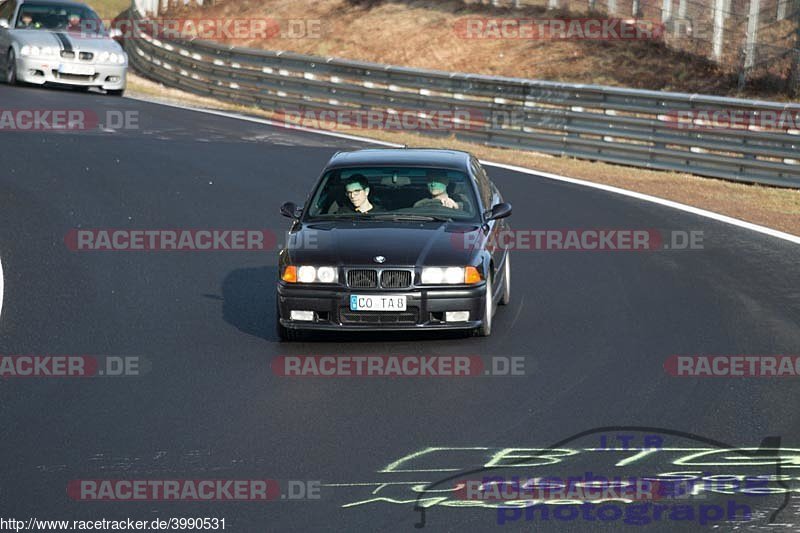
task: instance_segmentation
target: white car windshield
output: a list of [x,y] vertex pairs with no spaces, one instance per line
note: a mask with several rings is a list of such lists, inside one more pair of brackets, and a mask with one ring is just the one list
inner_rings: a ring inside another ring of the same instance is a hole
[[72,33],[80,33],[86,35],[101,35],[106,33],[101,20],[96,13],[87,7],[68,4],[47,4],[25,3],[22,7],[15,26],[16,29],[36,29],[52,31],[66,31]]

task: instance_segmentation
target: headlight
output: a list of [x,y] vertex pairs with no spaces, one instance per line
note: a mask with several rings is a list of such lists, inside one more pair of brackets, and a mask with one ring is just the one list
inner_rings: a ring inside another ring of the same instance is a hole
[[422,269],[421,280],[421,284],[474,284],[481,281],[480,273],[475,267],[470,266],[466,267],[449,267],[445,268],[435,267],[426,267]]
[[41,50],[39,47],[35,46],[24,45],[20,51],[21,55],[26,56],[37,57],[41,54]]
[[444,273],[443,269],[434,267],[427,267],[422,270],[421,280],[422,284],[442,284],[444,277]]
[[335,267],[327,266],[316,267],[307,265],[299,266],[290,265],[286,267],[282,275],[282,280],[291,283],[334,283],[338,281],[338,272]]
[[55,47],[46,47],[42,48],[41,52],[43,56],[58,56],[60,51],[59,48]]
[[316,278],[316,269],[312,266],[300,266],[298,270],[298,274],[297,278],[299,282],[304,283],[313,283]]
[[456,267],[448,267],[444,272],[444,279],[445,283],[450,284],[456,284],[464,282],[464,269]]
[[317,269],[317,278],[320,282],[325,283],[330,283],[334,282],[337,276],[336,268],[328,267],[321,267]]
[[117,64],[121,65],[126,63],[126,57],[124,53],[103,52],[98,55],[98,60],[101,63]]

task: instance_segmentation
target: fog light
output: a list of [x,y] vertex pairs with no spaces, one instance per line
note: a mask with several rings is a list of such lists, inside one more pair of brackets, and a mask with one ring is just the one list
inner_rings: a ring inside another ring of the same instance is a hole
[[457,311],[455,312],[445,312],[445,322],[464,322],[469,320],[469,311]]
[[314,311],[308,311],[292,310],[290,314],[291,320],[308,321],[314,321]]
[[107,79],[107,81],[113,83],[121,81],[119,80],[121,79],[117,76],[109,76]]

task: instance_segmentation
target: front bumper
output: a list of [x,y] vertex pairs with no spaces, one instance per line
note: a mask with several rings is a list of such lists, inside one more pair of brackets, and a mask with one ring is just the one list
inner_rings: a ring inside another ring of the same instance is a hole
[[[470,330],[482,325],[486,287],[484,282],[468,288],[413,288],[406,290],[352,289],[345,287],[301,287],[278,282],[277,295],[279,319],[282,326],[291,329],[316,330],[383,331],[434,330]],[[405,295],[407,299],[407,312],[354,312],[349,310],[349,298],[351,294],[382,294]],[[444,322],[445,311],[469,311],[469,320],[462,322]],[[314,321],[289,320],[291,310],[314,311]]]
[[[86,62],[64,61],[59,58],[23,57],[16,57],[16,70],[18,80],[26,83],[42,85],[47,83],[63,85],[87,87],[96,87],[108,90],[121,90],[126,88],[127,65],[112,65],[94,64]],[[84,67],[90,67],[94,69],[94,73],[85,75],[59,74],[59,67],[63,64],[72,64]]]

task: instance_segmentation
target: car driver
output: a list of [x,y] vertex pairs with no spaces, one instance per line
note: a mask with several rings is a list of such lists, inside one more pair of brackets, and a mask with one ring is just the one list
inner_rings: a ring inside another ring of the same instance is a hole
[[439,201],[443,207],[458,209],[459,207],[458,203],[447,195],[447,186],[449,183],[449,179],[444,172],[429,169],[426,173],[426,179],[428,190],[432,198],[425,198],[418,201],[413,206],[418,207],[430,204],[432,200]]

